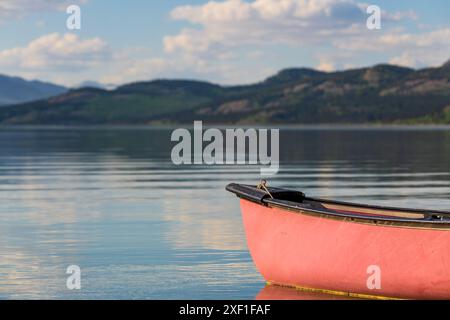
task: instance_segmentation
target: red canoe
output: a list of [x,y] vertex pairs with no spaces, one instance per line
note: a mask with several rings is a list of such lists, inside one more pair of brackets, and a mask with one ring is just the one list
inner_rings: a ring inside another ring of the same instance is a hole
[[247,185],[229,184],[226,189],[241,198],[241,208],[250,252],[257,267],[268,283],[277,285],[293,287],[309,291],[369,298],[450,299],[450,212],[392,208],[362,205],[321,199],[308,198],[303,193],[275,188],[259,188]]

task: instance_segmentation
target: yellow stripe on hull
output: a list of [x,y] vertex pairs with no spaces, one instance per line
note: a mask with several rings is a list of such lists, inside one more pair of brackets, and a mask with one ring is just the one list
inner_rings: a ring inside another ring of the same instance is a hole
[[362,294],[349,292],[339,291],[324,289],[313,288],[296,285],[291,285],[279,284],[274,282],[266,281],[267,285],[272,286],[270,285],[276,286],[290,288],[305,292],[323,294],[337,296],[342,296],[361,299],[374,300],[405,300],[401,299],[392,297],[388,297],[377,295]]

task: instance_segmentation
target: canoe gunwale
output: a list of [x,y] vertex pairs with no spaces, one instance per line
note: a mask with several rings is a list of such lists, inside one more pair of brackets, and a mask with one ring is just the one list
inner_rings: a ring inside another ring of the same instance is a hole
[[[265,206],[272,207],[277,207],[298,214],[304,214],[318,217],[351,222],[378,225],[395,226],[411,228],[436,229],[450,229],[450,212],[434,210],[414,209],[387,207],[372,205],[360,204],[316,198],[306,197],[304,193],[285,189],[275,188],[267,188],[273,197],[273,199],[265,191],[257,189],[255,186],[236,184],[228,184],[226,189],[235,194],[240,198]],[[417,218],[405,217],[398,217],[386,215],[376,215],[342,212],[327,209],[313,208],[304,205],[308,203],[326,204],[350,207],[357,209],[368,209],[378,211],[404,213],[411,215],[417,214]]]

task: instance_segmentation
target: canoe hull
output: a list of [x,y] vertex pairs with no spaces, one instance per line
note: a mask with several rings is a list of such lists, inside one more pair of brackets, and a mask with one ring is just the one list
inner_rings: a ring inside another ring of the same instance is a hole
[[270,207],[241,199],[241,206],[249,250],[258,269],[267,281],[276,284],[316,290],[331,293],[352,295],[356,297],[382,297],[424,299],[450,299],[450,231],[446,230],[366,224],[342,220],[325,218],[286,210],[282,208]]

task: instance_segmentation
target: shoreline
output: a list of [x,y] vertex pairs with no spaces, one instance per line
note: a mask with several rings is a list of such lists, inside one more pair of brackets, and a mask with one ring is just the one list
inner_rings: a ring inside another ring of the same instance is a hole
[[[445,130],[450,130],[450,124],[389,124],[301,124],[297,125],[291,124],[282,124],[278,125],[270,124],[257,124],[253,125],[249,124],[244,125],[234,124],[204,124],[203,128],[216,128],[220,129],[235,128],[263,128],[289,130],[377,130]],[[88,130],[106,130],[110,129],[119,130],[157,130],[182,128],[193,129],[193,123],[187,124],[182,123],[178,124],[170,124],[164,125],[160,124],[154,125],[147,125],[141,124],[137,125],[127,124],[98,124],[76,125],[0,125],[0,130],[63,130],[67,129]]]

